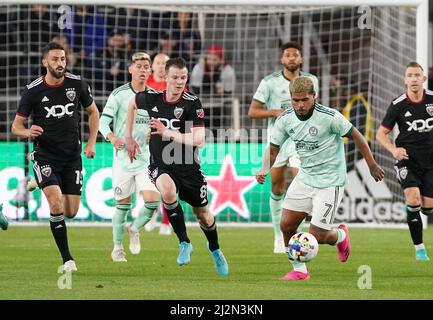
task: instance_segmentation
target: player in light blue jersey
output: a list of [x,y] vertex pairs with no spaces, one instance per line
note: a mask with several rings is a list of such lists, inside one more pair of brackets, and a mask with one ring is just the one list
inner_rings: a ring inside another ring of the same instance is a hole
[[[351,137],[367,162],[372,177],[378,182],[384,178],[384,171],[376,162],[366,141],[359,131],[337,111],[316,103],[316,95],[312,81],[307,77],[298,77],[291,81],[290,88],[293,107],[286,110],[278,117],[271,135],[270,145],[265,154],[262,166],[255,177],[259,183],[263,183],[284,142],[289,139],[295,143],[297,152],[301,161],[300,171],[290,186],[282,206],[283,210],[281,222],[281,227],[286,247],[291,236],[295,234],[299,225],[308,214],[312,216],[309,230],[317,239],[320,244],[337,245],[339,260],[344,263],[348,258],[350,253],[350,243],[348,229],[343,223],[336,228],[333,227],[333,220],[344,191],[344,186],[346,182],[346,166],[344,148],[342,137]],[[293,270],[285,275],[281,280],[308,280],[310,276],[305,264],[294,260],[288,253],[290,262],[293,266]]]
[[[281,55],[280,62],[284,68],[265,77],[260,83],[250,105],[248,114],[251,118],[258,119],[268,118],[268,142],[269,144],[270,133],[274,125],[276,119],[283,111],[291,106],[291,98],[289,88],[291,80],[298,76],[307,76],[311,78],[314,84],[315,90],[318,93],[318,79],[313,75],[300,70],[303,62],[300,45],[293,42],[289,42],[281,45]],[[290,167],[292,176],[296,176],[300,164],[293,141],[288,140],[282,148],[274,164],[271,169],[271,180],[272,188],[269,202],[272,221],[274,228],[274,253],[285,253],[283,238],[280,228],[281,212],[281,206],[284,199],[287,185],[288,167]]]
[[[130,237],[130,244],[129,248],[132,254],[138,254],[141,249],[139,235],[140,230],[152,217],[160,202],[160,195],[155,186],[150,181],[148,177],[149,151],[147,137],[150,133],[150,129],[148,125],[150,118],[147,112],[143,110],[136,117],[134,136],[140,145],[141,153],[137,155],[137,161],[131,163],[127,154],[124,141],[127,109],[130,101],[135,97],[136,93],[146,90],[146,82],[150,74],[150,56],[144,52],[138,52],[133,55],[128,69],[131,76],[131,81],[113,91],[108,98],[101,117],[99,130],[106,140],[114,146],[113,165],[113,187],[116,203],[116,209],[112,220],[114,248],[111,254],[113,262],[127,262],[122,242],[125,225]],[[132,224],[126,225],[126,220],[131,208],[131,196],[134,191],[139,191],[144,201],[144,205],[140,210],[138,215]],[[109,127],[113,121],[113,132]]]

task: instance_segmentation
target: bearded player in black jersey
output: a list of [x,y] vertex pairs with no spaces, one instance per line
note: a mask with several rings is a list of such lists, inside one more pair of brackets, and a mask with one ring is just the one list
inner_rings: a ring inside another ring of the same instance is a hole
[[[43,58],[42,62],[47,71],[46,75],[40,77],[28,85],[24,89],[12,127],[12,133],[21,137],[34,139],[34,149],[31,155],[34,164],[33,169],[39,187],[43,192],[48,201],[50,209],[50,224],[51,230],[63,260],[63,268],[66,272],[78,270],[69,250],[64,215],[69,218],[73,218],[79,210],[82,185],[82,170],[80,125],[80,109],[84,108],[89,117],[89,134],[88,141],[84,149],[84,153],[87,158],[93,158],[95,154],[95,146],[99,123],[99,113],[91,95],[89,86],[78,76],[66,72],[66,59],[63,47],[55,43],[49,43],[42,51]],[[26,128],[25,123],[32,114],[32,123],[30,128]]]
[[[430,260],[423,242],[423,227],[420,212],[430,216],[433,212],[433,92],[423,88],[423,84],[427,79],[421,66],[416,62],[410,62],[406,67],[404,80],[407,88],[407,92],[392,101],[377,133],[376,138],[396,159],[395,168],[398,180],[403,190],[406,202],[407,220],[412,240],[415,247],[415,256],[417,260],[426,261]],[[398,126],[399,132],[394,145],[387,136],[393,129],[396,123]]]
[[139,113],[150,118],[151,138],[149,143],[150,155],[149,176],[160,192],[170,222],[179,240],[179,254],[176,262],[181,266],[189,263],[193,248],[188,237],[185,224],[183,210],[177,199],[177,193],[180,199],[190,204],[208,241],[208,248],[211,253],[217,273],[224,276],[228,274],[228,264],[219,246],[215,217],[208,211],[207,183],[201,171],[198,156],[198,149],[205,143],[204,113],[200,100],[196,96],[184,91],[188,78],[188,72],[185,61],[181,58],[174,58],[167,61],[166,66],[166,75],[167,87],[166,91],[160,92],[150,90],[139,93],[130,103],[126,123],[126,145],[131,162],[135,157],[136,152],[140,152],[138,145],[132,137],[133,124],[135,123],[135,114]]

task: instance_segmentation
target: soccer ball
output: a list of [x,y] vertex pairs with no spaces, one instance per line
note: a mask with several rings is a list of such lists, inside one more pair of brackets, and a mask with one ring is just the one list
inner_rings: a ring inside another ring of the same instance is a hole
[[312,234],[305,232],[298,232],[290,238],[288,245],[288,249],[289,257],[294,260],[301,262],[308,262],[315,258],[318,252],[319,246],[316,238]]

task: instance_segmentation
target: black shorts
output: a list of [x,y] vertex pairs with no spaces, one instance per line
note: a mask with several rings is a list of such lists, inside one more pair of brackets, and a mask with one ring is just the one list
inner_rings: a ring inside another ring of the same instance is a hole
[[395,168],[397,174],[397,178],[402,188],[405,189],[411,187],[415,187],[419,188],[422,196],[433,197],[433,168],[422,168],[418,166],[413,164],[410,160],[403,160],[399,161],[396,161],[394,168]]
[[41,190],[46,187],[52,185],[58,185],[60,188],[63,194],[74,195],[81,195],[83,178],[82,171],[82,161],[81,157],[67,161],[54,160],[44,157],[35,155],[33,161],[33,171],[38,185]]
[[153,165],[149,165],[149,177],[154,185],[159,175],[166,173],[172,178],[176,186],[179,198],[194,207],[203,207],[208,204],[207,183],[205,178],[200,169],[185,172],[177,170],[172,170],[166,167],[161,167]]

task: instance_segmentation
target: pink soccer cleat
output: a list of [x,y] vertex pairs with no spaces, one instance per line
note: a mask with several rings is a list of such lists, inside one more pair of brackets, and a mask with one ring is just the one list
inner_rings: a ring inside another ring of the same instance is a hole
[[340,224],[338,228],[343,230],[346,234],[346,237],[344,241],[338,244],[337,243],[338,257],[341,262],[346,262],[348,259],[350,254],[351,248],[350,244],[349,231],[346,225],[342,224]]
[[310,279],[310,277],[309,273],[304,273],[297,271],[293,270],[291,271],[281,278],[281,280],[287,281],[296,280],[304,280],[306,281]]

